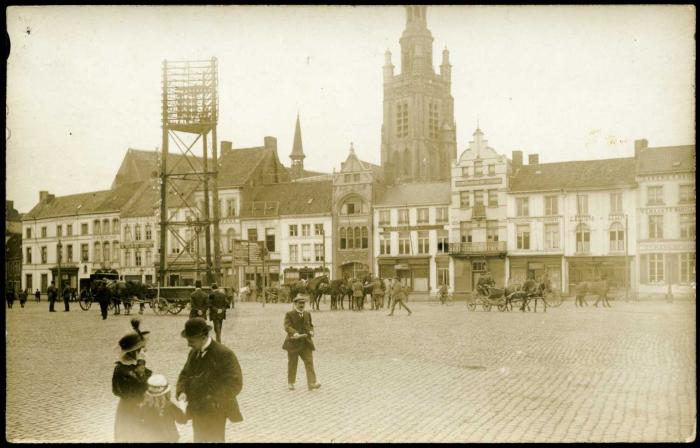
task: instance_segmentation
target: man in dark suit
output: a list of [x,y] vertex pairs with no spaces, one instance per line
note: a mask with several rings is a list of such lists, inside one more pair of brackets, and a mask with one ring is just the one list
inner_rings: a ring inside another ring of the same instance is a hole
[[180,336],[187,339],[190,350],[186,363],[179,376],[176,388],[176,398],[187,401],[186,413],[192,420],[194,436],[194,442],[225,442],[225,426],[227,418],[234,422],[239,422],[243,420],[236,398],[242,388],[242,372],[235,354],[227,347],[211,339],[208,332],[212,329],[203,318],[196,317],[188,320]]
[[56,287],[55,286],[55,281],[52,281],[51,284],[47,290],[48,297],[50,304],[49,312],[55,312],[54,306],[55,302],[57,299],[58,291]]
[[191,294],[191,308],[189,318],[200,317],[206,320],[207,316],[207,310],[209,307],[209,298],[208,294],[201,289],[202,285],[201,281],[197,280],[195,283],[196,290]]
[[219,289],[217,283],[212,283],[212,292],[209,297],[209,317],[213,324],[217,342],[221,343],[221,335],[223,320],[226,320],[226,310],[229,306],[228,299],[223,291]]
[[287,334],[282,348],[288,352],[288,386],[289,390],[294,390],[299,356],[304,363],[306,372],[308,389],[313,390],[321,387],[317,380],[313,364],[313,357],[312,353],[315,348],[312,339],[314,331],[310,313],[305,311],[305,306],[307,298],[306,294],[298,294],[294,299],[294,309],[286,313],[284,321],[284,328]]
[[62,297],[63,295],[64,308],[64,312],[66,312],[70,311],[69,304],[71,292],[70,286],[66,286],[63,291]]

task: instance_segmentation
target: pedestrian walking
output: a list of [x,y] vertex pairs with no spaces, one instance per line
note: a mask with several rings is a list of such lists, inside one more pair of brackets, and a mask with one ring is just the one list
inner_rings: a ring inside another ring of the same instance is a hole
[[372,310],[379,310],[381,305],[383,305],[384,297],[385,293],[383,287],[383,282],[377,276],[372,283]]
[[586,284],[583,282],[576,284],[575,291],[575,306],[578,307],[588,306],[588,302],[585,299],[585,294],[587,290]]
[[6,299],[8,308],[12,309],[16,296],[16,295],[15,291],[8,288],[6,291]]
[[139,407],[141,434],[140,441],[145,443],[168,442],[174,443],[179,441],[179,434],[176,423],[185,424],[188,420],[184,412],[176,404],[171,401],[171,388],[165,376],[160,374],[153,374],[148,378],[147,387],[143,400]]
[[209,307],[209,296],[201,289],[202,285],[201,280],[196,280],[195,285],[195,291],[191,295],[191,307],[189,317],[191,318],[196,317],[200,317],[206,320],[207,316],[207,310]]
[[212,292],[209,297],[209,317],[213,324],[217,342],[221,343],[221,336],[223,320],[226,320],[226,310],[229,306],[229,302],[228,299],[223,291],[219,289],[217,284],[213,283],[211,287],[212,288]]
[[70,311],[69,302],[70,302],[71,292],[71,288],[68,286],[66,286],[63,291],[64,312],[66,312]]
[[[96,282],[95,287],[95,295],[99,304],[100,308],[101,315],[103,320],[107,320],[109,304],[111,299],[109,290],[103,280],[101,280]],[[85,294],[88,292],[84,290]]]
[[308,390],[319,389],[322,385],[318,383],[313,363],[313,352],[315,348],[312,338],[314,334],[314,328],[312,323],[311,314],[305,310],[305,306],[307,299],[307,295],[303,294],[298,294],[294,299],[294,309],[285,314],[284,323],[284,329],[287,334],[282,347],[288,354],[288,389],[294,391],[299,357],[301,358],[305,366]]
[[406,293],[405,289],[401,284],[397,277],[395,278],[392,290],[393,301],[390,314],[387,316],[393,316],[395,307],[398,304],[407,310],[409,317],[412,313],[405,303],[406,297]]
[[146,343],[145,337],[149,332],[140,330],[140,320],[132,319],[131,324],[134,331],[122,337],[119,341],[119,359],[116,361],[112,379],[112,389],[115,396],[119,397],[115,419],[115,442],[139,442],[143,434],[141,420],[139,412],[139,404],[143,401],[144,395],[148,387],[147,382],[152,373],[146,366],[146,362],[144,354]]
[[40,303],[40,301],[41,293],[39,289],[36,289],[35,294],[34,292],[36,303]]
[[447,285],[444,283],[440,286],[439,291],[439,295],[440,303],[444,305],[446,301],[448,290]]
[[29,290],[28,288],[24,290],[21,290],[19,294],[19,299],[21,307],[24,308],[26,301],[27,303],[27,298],[29,294]]
[[225,426],[227,418],[233,422],[239,422],[243,420],[236,397],[242,389],[242,372],[234,352],[225,346],[211,339],[208,332],[212,329],[203,318],[195,317],[188,320],[180,336],[187,339],[188,345],[191,349],[186,362],[179,376],[176,388],[176,398],[187,401],[186,415],[192,419],[194,442],[225,442]]
[[58,292],[57,288],[55,286],[55,281],[52,281],[51,284],[47,290],[48,298],[50,304],[49,311],[51,312],[55,312],[54,306],[56,299],[57,301]]
[[384,281],[385,295],[387,302],[386,307],[387,305],[387,309],[391,307],[392,303],[392,278],[386,278]]

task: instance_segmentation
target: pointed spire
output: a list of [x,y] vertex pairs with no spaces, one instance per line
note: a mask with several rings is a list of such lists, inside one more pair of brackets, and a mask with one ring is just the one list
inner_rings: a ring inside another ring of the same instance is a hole
[[353,142],[351,142],[350,145],[350,149],[349,151],[351,155],[355,155],[355,151],[353,146]]
[[296,160],[305,158],[305,153],[304,155],[301,134],[299,112],[297,116],[295,132],[294,136],[292,152],[291,151],[290,157],[292,160]]

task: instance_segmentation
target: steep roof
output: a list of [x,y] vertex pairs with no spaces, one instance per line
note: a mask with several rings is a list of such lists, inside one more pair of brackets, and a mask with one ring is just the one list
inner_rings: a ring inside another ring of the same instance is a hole
[[143,182],[141,187],[136,193],[122,208],[120,214],[121,217],[131,217],[154,216],[154,210],[158,205],[158,201],[160,197],[159,191],[154,183],[148,182]]
[[[125,183],[145,181],[151,179],[154,173],[158,173],[158,162],[161,155],[159,151],[149,151],[129,148],[113,181],[112,188]],[[201,170],[202,157],[186,156],[178,151],[176,152],[169,152],[166,161],[168,173],[176,173],[191,172],[193,167],[196,170]]]
[[374,205],[378,207],[403,206],[414,206],[440,204],[449,204],[451,200],[451,185],[449,181],[431,182],[409,183],[401,184],[386,188]]
[[299,114],[297,117],[295,131],[292,151],[289,157],[293,159],[297,158],[301,159],[305,158],[305,153],[304,155],[301,134]]
[[531,165],[524,165],[516,169],[510,180],[509,192],[589,189],[612,188],[627,186],[635,184],[635,158],[623,158],[547,163],[543,163]]
[[332,205],[332,181],[328,180],[314,182],[293,182],[260,186],[244,189],[242,195],[242,209],[241,218],[270,217],[273,215],[263,216],[252,211],[253,202],[258,203],[267,202],[271,203],[276,202],[277,214],[281,216],[290,215],[297,215],[331,213]]
[[219,188],[239,187],[244,185],[250,178],[253,174],[255,169],[270,153],[271,149],[263,147],[252,147],[232,149],[222,154],[219,163],[219,173],[218,184]]
[[64,216],[76,216],[99,213],[114,212],[118,212],[143,186],[143,182],[133,182],[120,185],[113,189],[58,197],[52,197],[46,201],[40,202],[27,213],[23,216],[22,220],[39,219]]
[[683,146],[662,147],[648,148],[640,151],[637,163],[637,174],[664,172],[691,171],[695,171],[695,145],[687,145]]

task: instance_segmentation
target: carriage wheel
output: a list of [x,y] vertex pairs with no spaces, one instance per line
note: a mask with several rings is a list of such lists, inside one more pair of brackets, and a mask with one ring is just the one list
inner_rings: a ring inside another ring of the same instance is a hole
[[186,306],[186,304],[181,302],[171,302],[167,310],[170,314],[176,315],[180,313]]
[[86,295],[81,295],[79,299],[79,304],[81,309],[86,311],[90,309],[92,302],[92,297],[88,294],[84,294]]
[[497,306],[498,310],[502,312],[507,310],[507,305],[504,303],[499,303]]
[[563,300],[560,293],[558,292],[549,292],[545,297],[546,305],[550,307],[557,307],[561,305],[563,301]]
[[150,305],[156,315],[163,315],[167,313],[169,308],[167,301],[163,298],[155,298],[151,301]]
[[482,306],[485,311],[490,311],[492,306],[490,303],[484,302],[483,301]]
[[470,303],[467,303],[467,309],[470,311],[475,311],[476,309],[476,304],[472,302],[468,302]]

